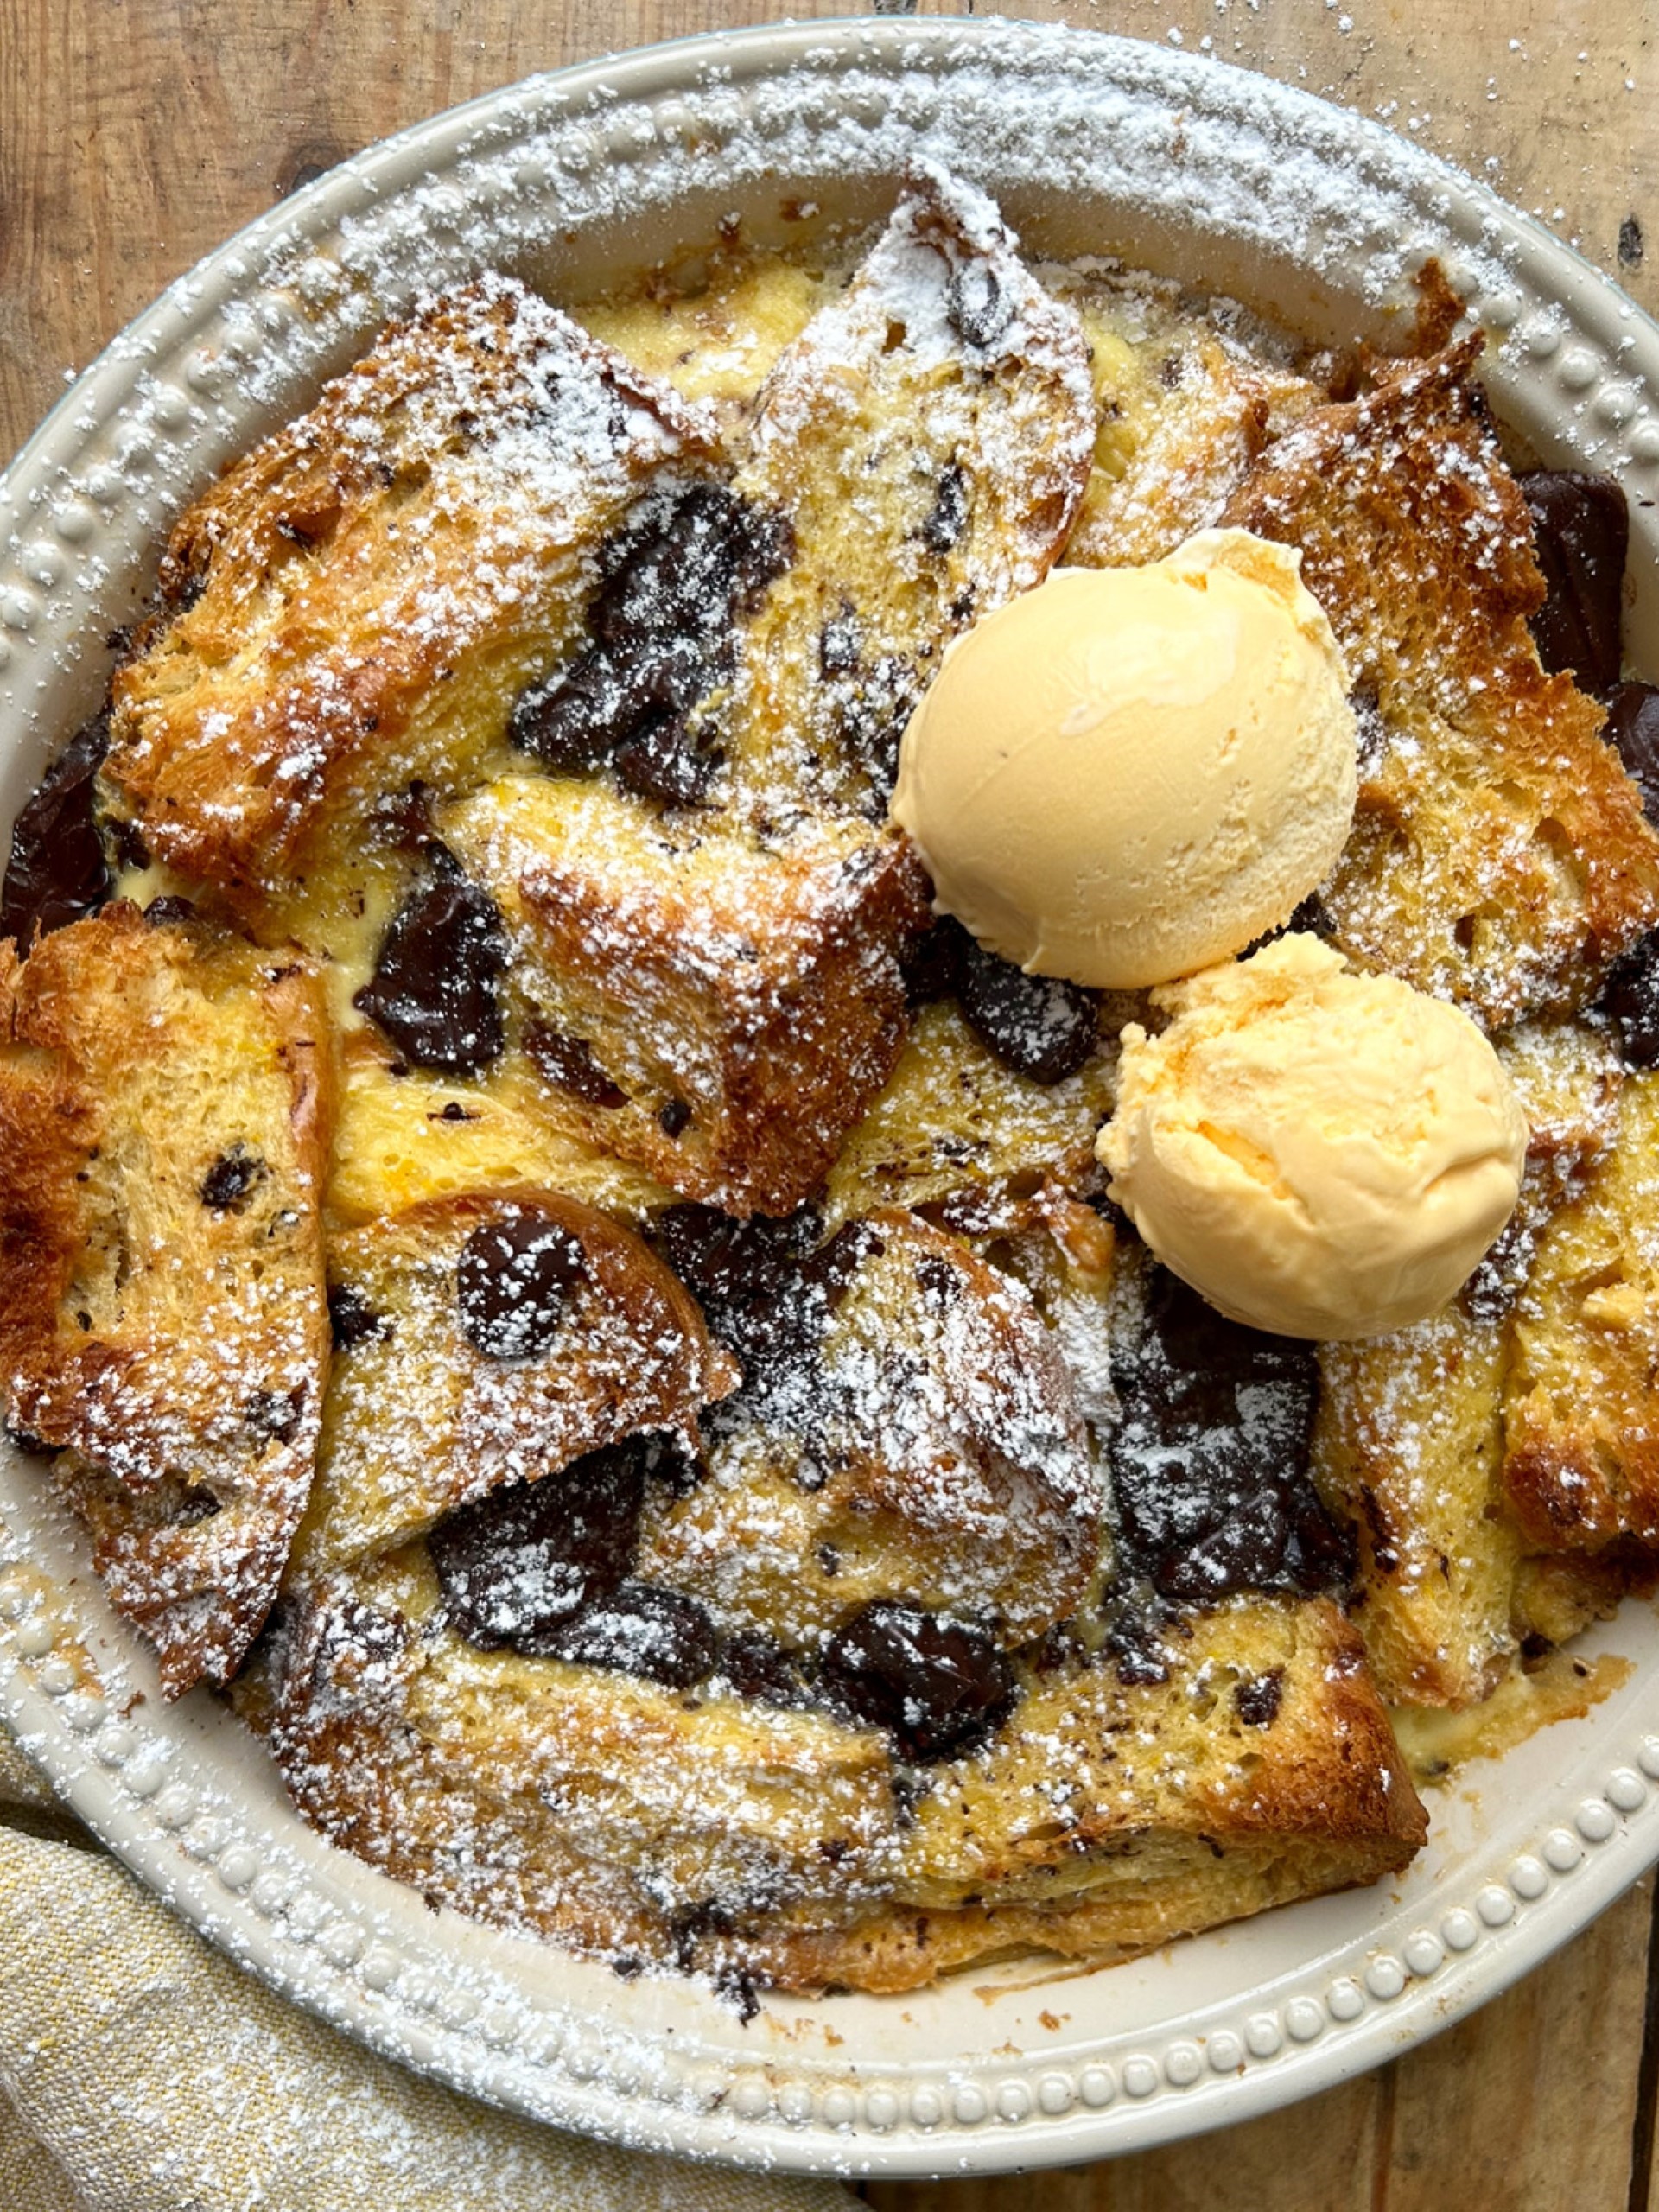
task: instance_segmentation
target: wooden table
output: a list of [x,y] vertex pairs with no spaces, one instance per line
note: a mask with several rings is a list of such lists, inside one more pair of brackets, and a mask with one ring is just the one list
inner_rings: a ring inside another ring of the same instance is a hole
[[[786,0],[0,0],[0,453],[13,450],[58,394],[66,371],[81,366],[173,276],[293,186],[392,130],[528,72],[657,39],[781,14]],[[1190,2145],[1059,2176],[867,2187],[866,2199],[886,2212],[1659,2212],[1654,2115],[1659,2081],[1659,1948],[1648,1883],[1506,1998],[1411,2056],[1286,2113]],[[1212,50],[1357,107],[1461,162],[1545,219],[1659,311],[1659,69],[1657,0],[1017,0],[1005,13],[1052,17]],[[815,0],[791,0],[797,16],[848,12]]]

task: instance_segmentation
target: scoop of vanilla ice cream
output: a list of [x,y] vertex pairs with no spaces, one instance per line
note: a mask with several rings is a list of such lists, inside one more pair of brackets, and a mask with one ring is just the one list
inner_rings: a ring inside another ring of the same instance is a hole
[[1160,1035],[1125,1027],[1117,1106],[1096,1144],[1111,1189],[1154,1253],[1228,1317],[1261,1329],[1325,1341],[1359,1338],[1397,1330],[1436,1311],[1461,1287],[1516,1205],[1528,1141],[1527,1123],[1491,1044],[1464,1013],[1392,977],[1349,972],[1341,956],[1313,937],[1291,934],[1250,957],[1153,993],[1154,1003],[1174,1017]]
[[1136,988],[1175,978],[1230,956],[1282,922],[1329,872],[1350,832],[1356,796],[1356,731],[1343,659],[1324,613],[1300,580],[1300,554],[1241,531],[1217,529],[1196,535],[1166,560],[1138,568],[1060,570],[978,625],[954,644],[905,732],[892,813],[917,844],[933,877],[938,902],[990,949],[1029,970],[1096,987]]

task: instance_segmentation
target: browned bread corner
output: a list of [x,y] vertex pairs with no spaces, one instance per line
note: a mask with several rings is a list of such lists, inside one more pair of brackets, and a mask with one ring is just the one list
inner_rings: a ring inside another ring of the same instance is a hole
[[1087,480],[1096,423],[1084,335],[1074,310],[1037,282],[991,202],[963,181],[922,170],[907,183],[893,218],[848,284],[783,352],[760,390],[747,453],[740,458],[733,488],[758,507],[788,518],[793,555],[744,633],[730,696],[709,705],[729,763],[734,804],[767,817],[799,804],[882,814],[891,786],[900,733],[950,639],[1045,575],[1065,540]]
[[736,1365],[709,1338],[697,1305],[646,1245],[608,1216],[560,1192],[529,1189],[443,1198],[334,1237],[329,1252],[338,1341],[312,1503],[295,1551],[293,1576],[307,1580],[364,1554],[402,1543],[502,1484],[527,1482],[640,1432],[671,1432],[693,1455],[699,1447],[698,1410],[735,1386]]
[[564,650],[598,579],[597,548],[660,471],[706,460],[709,428],[702,416],[518,283],[492,276],[417,304],[302,416],[230,467],[175,526],[162,567],[161,610],[116,680],[106,778],[159,859],[208,885],[241,917],[258,921],[321,848],[377,796],[420,780],[448,788],[502,740],[518,691]]
[[1526,622],[1544,596],[1524,500],[1502,456],[1475,376],[1483,341],[1476,334],[1434,356],[1391,369],[1360,399],[1314,410],[1271,447],[1227,506],[1224,520],[1300,550],[1304,580],[1331,618],[1362,705],[1360,788],[1353,835],[1321,897],[1332,933],[1344,951],[1463,1006],[1493,1027],[1537,1012],[1570,1013],[1587,1003],[1609,963],[1659,920],[1659,842],[1614,752],[1599,737],[1603,710],[1565,675],[1545,675]]
[[154,925],[122,903],[43,939],[25,963],[0,944],[5,1043],[0,1065],[0,1349],[12,1427],[70,1458],[60,1466],[64,1491],[92,1527],[96,1564],[115,1601],[155,1642],[168,1694],[232,1674],[268,1611],[310,1485],[329,1352],[319,1210],[333,1109],[332,1046],[314,964],[190,925]]
[[[638,1162],[673,1191],[738,1212],[788,1213],[814,1190],[897,1061],[908,1027],[899,950],[929,918],[926,880],[906,842],[849,822],[766,840],[728,821],[671,814],[602,784],[522,775],[504,779],[446,813],[442,830],[468,870],[496,899],[513,938],[519,987],[555,1046],[544,1056],[561,1113],[575,1116],[597,1145]],[[603,1103],[560,1081],[556,1052],[575,1039],[598,1072]]]

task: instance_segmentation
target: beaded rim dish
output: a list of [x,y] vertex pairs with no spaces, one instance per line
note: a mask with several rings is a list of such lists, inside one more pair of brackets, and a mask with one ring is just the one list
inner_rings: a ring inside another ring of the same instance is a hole
[[[180,280],[79,378],[0,480],[0,803],[10,817],[53,747],[96,705],[106,664],[98,644],[142,603],[168,523],[223,461],[300,409],[416,292],[496,263],[568,295],[641,266],[737,210],[757,237],[783,219],[874,212],[912,155],[925,152],[983,183],[1037,252],[1104,251],[1266,307],[1311,338],[1382,336],[1410,316],[1412,276],[1430,254],[1496,341],[1485,376],[1500,410],[1548,463],[1615,471],[1631,493],[1636,658],[1659,670],[1659,328],[1567,248],[1475,182],[1365,120],[1226,65],[1063,27],[874,18],[715,34],[539,77],[427,123],[356,157],[255,223]],[[1623,1656],[1630,1672],[1603,1704],[1465,1773],[1433,1803],[1430,1845],[1398,1882],[1287,1907],[1104,1972],[1028,1958],[898,1998],[768,1999],[747,2024],[702,1983],[640,1979],[441,1913],[303,1827],[259,1745],[203,1694],[165,1707],[146,1650],[107,1607],[71,1526],[24,1461],[0,1453],[0,1718],[92,1830],[168,1904],[264,1980],[393,2058],[512,2109],[623,2142],[753,2166],[851,2174],[971,2173],[1084,2161],[1243,2120],[1396,2055],[1504,1988],[1583,1925],[1659,1856],[1659,1616],[1633,1605],[1582,1647]]]

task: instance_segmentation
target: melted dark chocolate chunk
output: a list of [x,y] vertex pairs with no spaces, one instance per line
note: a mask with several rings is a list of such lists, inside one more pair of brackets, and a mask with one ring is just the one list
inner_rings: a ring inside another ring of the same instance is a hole
[[[711,1332],[741,1360],[752,1387],[760,1387],[779,1367],[791,1368],[810,1354],[843,1286],[836,1280],[854,1249],[840,1235],[815,1258],[810,1258],[821,1231],[820,1215],[810,1205],[782,1221],[757,1216],[741,1223],[705,1205],[685,1204],[669,1209],[658,1222],[667,1262],[702,1305]],[[716,1408],[709,1409],[717,1428],[724,1418]]]
[[615,772],[625,786],[667,807],[690,807],[702,803],[713,784],[725,759],[721,750],[694,737],[683,717],[677,715],[647,723],[618,748],[613,760]]
[[960,956],[960,925],[941,921],[910,939],[901,951],[900,959],[908,1008],[912,1014],[926,1005],[955,993]]
[[620,667],[601,647],[589,649],[567,671],[524,691],[516,703],[509,724],[509,741],[557,773],[584,773],[599,768],[634,726],[641,709]]
[[199,1194],[203,1204],[215,1211],[240,1211],[254,1185],[264,1178],[269,1171],[263,1159],[237,1141],[209,1168],[201,1183]]
[[416,779],[403,791],[384,794],[373,804],[365,824],[369,836],[377,844],[397,850],[418,853],[433,842],[435,835],[429,786]]
[[704,1306],[712,1326],[730,1325],[750,1309],[774,1299],[816,1245],[822,1233],[822,1218],[816,1209],[809,1206],[782,1220],[756,1215],[742,1221],[707,1205],[689,1201],[666,1209],[658,1224],[669,1265]]
[[1612,963],[1595,1008],[1612,1020],[1619,1034],[1623,1058],[1629,1066],[1643,1069],[1659,1063],[1659,930],[1642,938],[1636,946]]
[[868,772],[882,814],[895,784],[901,740],[923,687],[916,664],[900,655],[883,654],[837,703],[836,720],[838,739],[848,753]]
[[1137,1585],[1173,1603],[1209,1605],[1239,1591],[1287,1590],[1306,1594],[1338,1588],[1352,1574],[1352,1543],[1325,1513],[1308,1475],[1309,1447],[1317,1392],[1317,1365],[1313,1345],[1243,1327],[1221,1317],[1174,1275],[1155,1266],[1149,1270],[1139,1336],[1114,1348],[1113,1376],[1122,1410],[1107,1445],[1118,1522],[1116,1577],[1120,1588]]
[[161,894],[149,901],[143,910],[144,921],[151,926],[201,927],[205,920],[200,911],[190,898],[176,894]]
[[461,1328],[473,1345],[487,1357],[504,1360],[544,1356],[556,1337],[569,1292],[585,1273],[585,1257],[581,1243],[565,1226],[538,1208],[525,1206],[506,1212],[474,1230],[463,1248],[457,1266],[457,1300]]
[[1553,672],[1570,669],[1584,690],[1604,695],[1618,682],[1620,671],[1623,582],[1629,537],[1628,509],[1623,489],[1614,477],[1567,471],[1540,471],[1519,479],[1533,524],[1535,557],[1546,583],[1547,599],[1532,618],[1532,630],[1544,667]]
[[671,1138],[677,1138],[691,1121],[691,1109],[683,1100],[673,1098],[665,1102],[658,1110],[657,1119],[664,1134]]
[[590,612],[590,626],[601,642],[623,653],[633,652],[645,642],[676,636],[700,637],[715,644],[737,613],[748,612],[793,556],[792,533],[785,519],[753,506],[724,486],[699,484],[684,494],[659,529],[633,545],[603,587]]
[[38,931],[44,935],[99,911],[111,895],[114,882],[93,811],[96,777],[107,747],[107,717],[102,715],[81,729],[52,763],[14,822],[10,857],[0,893],[0,938],[10,938],[25,955]]
[[507,944],[499,910],[484,889],[463,880],[442,878],[412,892],[385,932],[371,982],[357,992],[353,1000],[411,1063],[448,1074],[469,1075],[493,1063],[503,1048],[504,1027],[496,985],[506,963]]
[[151,865],[152,856],[140,826],[134,821],[115,817],[106,823],[105,831],[109,849],[118,868],[123,869],[144,870]]
[[642,1676],[673,1689],[687,1689],[711,1673],[720,1655],[720,1639],[703,1606],[684,1594],[648,1583],[624,1583],[614,1593],[536,1639],[536,1654]]
[[1659,687],[1641,682],[1618,683],[1611,694],[1605,735],[1616,747],[1624,769],[1637,786],[1646,817],[1659,827]]
[[1009,327],[1014,310],[997,271],[988,260],[974,259],[953,263],[946,284],[947,315],[967,346],[985,349],[995,343]]
[[390,1333],[390,1324],[360,1290],[350,1284],[330,1285],[326,1297],[334,1351],[347,1351],[365,1342],[376,1339]]
[[933,505],[920,531],[921,539],[927,550],[943,557],[961,538],[969,520],[969,503],[966,475],[958,463],[951,462],[942,471],[938,481]]
[[303,1414],[307,1395],[307,1386],[301,1384],[286,1392],[262,1389],[253,1392],[242,1408],[245,1422],[257,1434],[285,1443],[291,1441],[298,1430]]
[[509,729],[512,741],[561,772],[589,772],[611,759],[627,786],[666,805],[699,804],[721,765],[716,748],[690,738],[686,716],[734,669],[735,624],[793,557],[793,538],[786,520],[749,505],[723,486],[700,485],[683,494],[664,519],[615,542],[606,580],[589,612],[595,642],[571,667],[528,690],[516,704]]
[[963,930],[957,939],[955,989],[963,1016],[987,1047],[1008,1067],[1042,1084],[1054,1084],[1082,1068],[1094,1048],[1097,1035],[1097,1001],[1095,994],[1069,982],[1029,974],[982,948]]
[[596,1060],[588,1042],[577,1036],[559,1032],[539,1020],[527,1023],[523,1039],[526,1053],[548,1084],[588,1103],[612,1109],[627,1104],[626,1094],[613,1083]]
[[1013,1705],[1014,1683],[1008,1661],[981,1630],[897,1601],[876,1599],[865,1605],[833,1637],[824,1653],[821,1673],[826,1688],[858,1720],[884,1728],[892,1735],[900,1757],[914,1764],[929,1764],[968,1755],[985,1743]]
[[1234,1694],[1235,1709],[1240,1720],[1247,1726],[1262,1728],[1269,1727],[1277,1717],[1282,1700],[1283,1669],[1274,1668],[1258,1676],[1248,1677],[1237,1683]]
[[632,1441],[592,1452],[534,1481],[497,1491],[448,1516],[427,1539],[451,1622],[460,1634],[480,1648],[539,1652],[546,1637],[585,1607],[607,1600],[624,1581],[632,1564],[645,1491],[644,1459]]
[[764,1633],[751,1630],[730,1637],[722,1647],[719,1669],[737,1695],[786,1707],[801,1701],[804,1693],[803,1678],[797,1658]]

